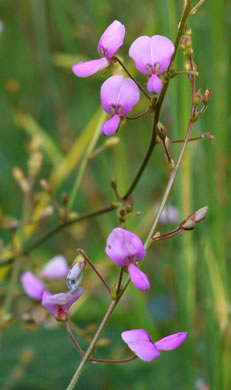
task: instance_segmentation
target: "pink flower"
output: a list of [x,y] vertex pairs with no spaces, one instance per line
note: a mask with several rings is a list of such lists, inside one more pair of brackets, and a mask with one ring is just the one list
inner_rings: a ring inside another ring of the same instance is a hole
[[168,38],[159,35],[155,35],[151,37],[146,36],[142,36],[138,38],[134,41],[130,47],[129,51],[129,55],[133,60],[137,69],[142,73],[150,77],[147,86],[149,93],[159,93],[162,88],[162,83],[158,76],[166,71],[171,61],[171,58],[175,50],[173,43]]
[[101,129],[101,134],[109,136],[115,133],[118,129],[120,122],[120,117],[126,117],[128,114],[138,102],[140,98],[140,94],[139,89],[135,83],[135,82],[128,78],[124,78],[119,75],[115,75],[106,80],[103,84],[101,88],[101,100],[104,111],[111,115],[113,117],[104,123]]
[[70,291],[53,295],[46,291],[43,294],[41,305],[59,321],[67,322],[68,318],[68,314],[69,310],[73,303],[77,301],[83,293],[83,289],[79,288],[75,293],[70,292]]
[[21,276],[21,281],[23,285],[23,287],[27,295],[31,297],[33,299],[40,301],[42,300],[42,297],[45,290],[45,286],[44,285],[32,272],[28,271]]
[[179,212],[177,208],[171,205],[169,205],[164,208],[160,217],[160,222],[163,224],[169,224],[167,223],[173,224],[177,223],[179,219]]
[[125,26],[120,23],[119,21],[115,20],[105,31],[101,37],[98,44],[98,50],[99,54],[103,56],[103,58],[90,61],[84,63],[80,61],[78,64],[74,65],[72,69],[75,75],[82,78],[90,76],[95,73],[109,66],[113,61],[113,56],[119,49],[123,44],[125,33]]
[[40,273],[41,277],[46,280],[56,279],[60,279],[66,276],[68,271],[68,265],[66,260],[62,255],[58,255],[54,257],[45,265]]
[[147,276],[134,265],[143,259],[146,253],[143,245],[139,237],[132,233],[124,229],[120,228],[117,228],[112,231],[107,240],[107,244],[105,249],[106,253],[112,261],[118,265],[127,269],[131,278],[132,283],[136,286],[139,290],[144,291],[150,288],[150,285]]
[[121,336],[124,341],[128,346],[141,360],[145,361],[150,362],[160,356],[160,352],[173,350],[181,346],[185,341],[187,336],[187,332],[176,333],[166,337],[154,343],[153,342],[148,334],[145,330],[141,329],[133,330],[122,332]]

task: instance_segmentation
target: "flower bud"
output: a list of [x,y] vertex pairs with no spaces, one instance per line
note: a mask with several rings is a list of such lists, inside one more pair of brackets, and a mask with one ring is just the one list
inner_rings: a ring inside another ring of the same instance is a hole
[[198,106],[200,103],[202,99],[202,97],[201,90],[199,90],[194,94],[193,101],[194,106]]
[[175,73],[176,69],[176,65],[173,61],[173,63],[171,63],[169,69],[170,73]]
[[66,206],[69,200],[69,197],[67,193],[63,193],[61,197],[62,204],[65,206]]
[[198,223],[205,219],[207,215],[208,211],[208,206],[206,206],[198,210],[194,213],[195,222]]
[[79,254],[74,261],[71,268],[70,269],[67,276],[67,286],[72,293],[78,290],[79,287],[81,282],[86,264],[86,260],[84,258],[81,254]]
[[192,29],[191,28],[187,26],[185,30],[185,34],[189,37],[191,38],[192,36]]
[[156,127],[157,131],[157,133],[161,139],[161,140],[165,140],[165,139],[167,135],[167,131],[163,124],[160,122],[158,122]]
[[187,35],[185,38],[185,45],[187,49],[191,49],[192,47],[192,41]]
[[212,96],[211,89],[210,90],[209,88],[205,90],[203,97],[203,102],[205,105],[209,105],[208,104]]
[[184,64],[184,67],[185,71],[191,71],[191,65],[189,60],[186,60]]

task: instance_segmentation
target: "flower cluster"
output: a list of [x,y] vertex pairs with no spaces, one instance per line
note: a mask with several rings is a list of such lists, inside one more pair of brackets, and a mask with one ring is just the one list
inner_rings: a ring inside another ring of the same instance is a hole
[[69,272],[67,262],[63,256],[56,256],[47,263],[40,273],[40,276],[45,280],[59,279],[67,276],[67,285],[70,291],[53,295],[46,290],[44,283],[31,272],[27,271],[22,275],[21,280],[26,294],[35,300],[40,301],[42,306],[49,312],[59,321],[67,322],[69,309],[76,300],[79,299],[83,292],[83,288],[79,288],[85,266],[85,260],[81,258],[81,259],[75,262]]
[[[160,77],[168,68],[175,50],[173,43],[166,37],[158,35],[151,36],[153,37],[143,36],[136,39],[131,45],[129,51],[129,55],[134,62],[137,69],[142,73],[148,77],[147,90],[152,94],[159,94],[162,88],[162,82]],[[117,75],[111,77],[105,81],[101,88],[101,100],[104,111],[113,117],[105,122],[101,129],[101,134],[109,136],[115,133],[119,128],[121,118],[126,117],[129,113],[139,101],[140,97],[139,89],[137,85],[133,80]],[[113,64],[117,60],[114,56],[123,44],[125,33],[125,27],[119,21],[115,20],[106,30],[100,38],[98,46],[98,52],[104,58],[89,61],[84,63],[80,62],[73,66],[73,71],[76,76],[81,77],[87,77]]]
[[[44,267],[40,273],[43,282],[29,271],[25,272],[21,279],[25,292],[32,298],[41,302],[41,305],[59,321],[67,322],[70,307],[82,295],[83,290],[80,286],[85,266],[86,260],[103,282],[107,289],[114,299],[112,290],[82,250],[79,250],[80,254],[69,271],[66,261],[62,256],[57,256]],[[146,255],[145,247],[139,237],[133,233],[118,226],[111,232],[107,239],[105,251],[110,260],[121,268],[120,279],[117,288],[117,298],[121,290],[122,281],[124,272],[128,273],[134,286],[141,291],[146,291],[150,289],[150,283],[146,275],[139,268],[139,263]],[[148,77],[147,89],[150,94],[159,94],[162,88],[162,81],[161,76],[168,68],[175,50],[173,43],[168,38],[158,35],[151,36],[142,36],[136,39],[130,46],[129,55],[134,62],[137,69]],[[111,116],[102,126],[101,131],[102,135],[110,136],[118,130],[122,120],[128,116],[140,99],[140,88],[153,104],[153,100],[133,78],[124,78],[120,75],[114,75],[106,80],[103,84],[100,93],[102,106],[105,112]],[[99,71],[108,67],[118,60],[115,55],[123,44],[125,33],[125,27],[116,19],[106,30],[99,40],[98,51],[102,58],[89,61],[84,63],[80,62],[73,66],[73,73],[79,77],[88,77]],[[173,334],[154,343],[146,331],[141,328],[123,332],[121,336],[130,349],[142,360],[150,362],[158,357],[162,351],[168,351],[179,347],[186,340],[187,332]],[[66,275],[68,291],[52,295],[46,288],[43,281],[48,281],[54,278],[61,278]],[[162,220],[167,220],[163,213]]]

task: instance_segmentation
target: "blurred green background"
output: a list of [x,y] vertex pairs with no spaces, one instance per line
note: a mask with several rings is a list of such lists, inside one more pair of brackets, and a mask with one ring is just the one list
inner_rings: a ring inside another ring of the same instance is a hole
[[[120,337],[120,331],[137,328],[145,328],[155,340],[177,331],[189,331],[188,341],[180,349],[166,354],[150,364],[139,361],[124,365],[89,365],[80,380],[79,389],[131,389],[135,390],[162,389],[231,390],[230,262],[230,209],[229,205],[230,181],[230,85],[228,67],[230,60],[230,26],[231,4],[229,0],[208,0],[188,23],[193,31],[193,47],[200,76],[196,85],[203,90],[211,87],[213,98],[206,113],[194,127],[193,137],[209,131],[217,138],[213,145],[207,139],[190,144],[168,203],[180,209],[180,221],[201,207],[209,205],[208,218],[194,230],[167,242],[157,242],[151,248],[143,267],[151,282],[152,288],[149,293],[140,293],[131,285],[102,337],[112,340],[110,346],[97,349],[97,357],[106,358],[126,356],[127,350]],[[105,29],[116,18],[126,26],[125,42],[119,53],[129,68],[145,86],[145,78],[137,72],[128,55],[129,46],[139,35],[163,34],[174,41],[183,5],[183,0],[119,0],[115,1],[75,0],[0,0],[0,51],[1,61],[0,84],[1,113],[0,172],[0,198],[2,214],[21,218],[22,197],[11,171],[16,165],[26,171],[30,138],[32,134],[41,134],[44,157],[41,178],[52,178],[58,202],[63,192],[71,194],[85,149],[92,138],[100,116],[100,86],[109,75],[97,74],[87,79],[79,79],[72,74],[71,66],[80,60],[98,58],[97,48],[98,40]],[[22,321],[18,313],[40,309],[22,294],[22,289],[18,281],[16,298],[12,308],[16,321],[2,332],[0,344],[0,385],[2,389],[42,390],[65,389],[80,360],[62,325],[57,328],[41,313],[36,314],[43,326],[30,326]],[[119,131],[120,142],[89,161],[71,210],[83,213],[109,205],[114,198],[109,182],[112,177],[117,178],[121,194],[125,192],[145,154],[151,134],[152,119],[148,118],[129,122]],[[106,257],[104,249],[107,236],[117,224],[116,211],[64,230],[33,252],[24,260],[23,269],[39,270],[50,258],[59,253],[64,254],[71,265],[78,247],[83,248],[113,284],[119,271]],[[161,146],[157,146],[138,186],[135,191],[135,211],[141,211],[141,216],[129,219],[125,226],[145,239],[170,174]],[[171,139],[183,138],[186,130],[190,107],[190,87],[187,79],[182,76],[171,81],[161,117]],[[83,281],[84,295],[72,320],[81,329],[99,324],[108,304],[108,299],[92,272],[87,270]],[[177,70],[183,70],[184,55],[179,51],[177,58]],[[147,101],[143,98],[133,112],[138,113],[145,109]],[[57,224],[55,215],[38,235]],[[173,144],[171,153],[176,161],[181,147]],[[10,239],[8,231],[1,229],[3,243],[7,245]],[[63,175],[60,166],[69,152],[69,159]],[[158,230],[165,232],[174,227],[159,224]],[[8,285],[6,277],[1,284],[3,293]],[[65,286],[52,286],[53,291],[62,291]],[[96,149],[106,141],[100,136]],[[41,191],[38,181],[35,190]]]

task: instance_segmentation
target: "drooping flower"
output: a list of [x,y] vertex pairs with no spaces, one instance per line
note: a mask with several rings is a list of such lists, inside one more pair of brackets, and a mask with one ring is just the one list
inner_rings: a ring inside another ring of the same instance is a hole
[[83,288],[79,288],[75,293],[70,292],[70,291],[53,295],[48,292],[49,291],[44,291],[41,304],[46,310],[50,313],[59,321],[67,322],[68,318],[68,314],[69,310],[73,303],[74,303],[79,299],[83,292]]
[[95,73],[109,66],[113,61],[113,56],[119,49],[123,44],[125,33],[125,26],[120,23],[119,21],[115,20],[105,31],[101,37],[98,44],[98,52],[104,58],[89,61],[84,63],[80,62],[74,65],[72,69],[75,75],[82,78],[90,76]]
[[165,72],[170,64],[171,58],[175,50],[173,43],[168,38],[159,35],[155,35],[151,37],[146,36],[142,36],[138,38],[134,41],[130,47],[129,51],[129,55],[133,60],[137,69],[142,73],[150,77],[147,86],[149,92],[158,94],[162,88],[162,82],[158,76]]
[[36,300],[41,301],[42,299],[43,294],[45,290],[45,286],[44,285],[32,272],[28,271],[27,270],[21,277],[21,281],[23,285],[23,287],[27,295]]
[[146,331],[142,329],[136,329],[138,330],[133,330],[122,332],[121,336],[124,341],[128,346],[141,360],[145,361],[150,362],[160,356],[160,352],[173,350],[181,346],[185,341],[187,336],[187,332],[176,333],[166,337],[154,343]]
[[142,271],[137,268],[135,264],[143,259],[146,253],[143,245],[139,237],[132,233],[124,229],[120,228],[117,228],[112,231],[107,240],[106,248],[105,249],[106,253],[112,261],[121,267],[126,268],[131,278],[132,283],[136,286],[139,290],[144,291],[150,288],[150,285],[147,277]]
[[56,279],[60,279],[66,276],[69,268],[66,260],[63,255],[58,255],[54,257],[45,265],[40,273],[41,277],[46,280]]
[[120,117],[126,117],[128,114],[138,102],[140,98],[140,94],[139,89],[133,80],[128,78],[124,78],[118,74],[107,79],[103,84],[101,88],[101,100],[104,111],[111,115],[113,117],[104,123],[101,129],[101,134],[109,136],[115,133],[118,129],[120,122]]

